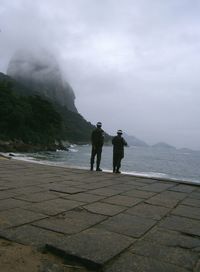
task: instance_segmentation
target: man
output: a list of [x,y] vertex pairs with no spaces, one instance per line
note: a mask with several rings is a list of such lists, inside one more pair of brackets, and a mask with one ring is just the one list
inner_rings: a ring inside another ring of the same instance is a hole
[[112,139],[113,149],[113,173],[121,173],[119,169],[120,169],[121,165],[121,161],[124,156],[124,146],[127,146],[127,143],[122,136],[122,130],[118,130],[117,132],[117,136],[116,136]]
[[90,169],[92,171],[93,171],[93,167],[95,158],[95,156],[97,156],[96,163],[96,171],[102,171],[102,169],[100,167],[101,156],[103,144],[104,144],[104,131],[100,128],[102,127],[102,123],[100,122],[98,122],[96,126],[97,126],[96,129],[94,129],[91,135],[92,150],[91,152]]

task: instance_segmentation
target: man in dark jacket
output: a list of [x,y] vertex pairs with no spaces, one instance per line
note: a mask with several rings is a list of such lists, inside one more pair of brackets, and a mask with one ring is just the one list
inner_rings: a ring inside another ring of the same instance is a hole
[[117,136],[116,136],[112,139],[113,149],[113,173],[122,173],[119,170],[121,166],[121,161],[124,156],[124,146],[127,146],[127,143],[122,136],[122,130],[118,130],[117,132]]
[[99,122],[98,121],[96,129],[94,129],[91,135],[92,150],[91,154],[90,167],[91,172],[93,170],[94,160],[95,160],[95,156],[97,156],[96,163],[96,171],[102,171],[102,169],[100,169],[100,165],[102,149],[104,142],[104,132],[101,128],[103,123]]

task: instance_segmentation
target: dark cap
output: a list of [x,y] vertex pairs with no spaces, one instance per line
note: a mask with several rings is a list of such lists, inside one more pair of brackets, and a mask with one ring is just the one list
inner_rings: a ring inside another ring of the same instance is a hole
[[101,121],[100,123],[99,121],[97,124],[97,127],[101,127],[102,125]]

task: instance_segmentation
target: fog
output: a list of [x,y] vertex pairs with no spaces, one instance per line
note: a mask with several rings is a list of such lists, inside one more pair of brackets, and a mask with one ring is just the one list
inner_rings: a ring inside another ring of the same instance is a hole
[[164,141],[179,148],[184,147],[200,150],[200,124],[198,120],[200,113],[200,82],[199,78],[200,64],[200,2],[196,0],[151,0],[100,0],[45,0],[41,1],[21,0],[0,0],[0,71],[6,73],[10,59],[17,50],[23,48],[31,50],[42,48],[49,51],[56,57],[65,78],[73,88],[76,96],[76,105],[79,111],[86,119],[94,124],[98,121],[103,122],[103,128],[109,133],[114,134],[118,128],[130,135],[133,135],[150,144]]

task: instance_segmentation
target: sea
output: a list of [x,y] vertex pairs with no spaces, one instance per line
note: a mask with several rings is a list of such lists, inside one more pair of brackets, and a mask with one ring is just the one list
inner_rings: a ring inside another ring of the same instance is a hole
[[[125,155],[122,161],[121,170],[122,173],[136,176],[151,178],[155,178],[163,180],[171,180],[179,182],[200,185],[200,151],[196,151],[181,149],[156,148],[154,147],[139,147],[131,146],[125,148]],[[13,159],[28,161],[43,164],[84,169],[89,169],[91,149],[91,145],[71,145],[68,151],[64,151],[58,150],[55,152],[20,153],[6,154],[12,156]],[[102,151],[101,168],[106,172],[112,172],[112,146],[104,146]]]

